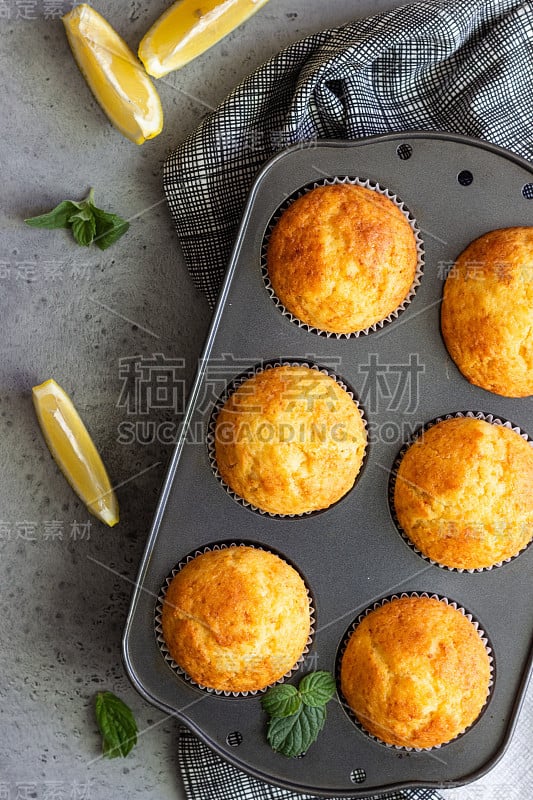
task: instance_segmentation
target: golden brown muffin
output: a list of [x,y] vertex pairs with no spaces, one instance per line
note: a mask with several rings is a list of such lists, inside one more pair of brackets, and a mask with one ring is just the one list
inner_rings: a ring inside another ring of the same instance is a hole
[[222,478],[236,494],[260,509],[275,514],[299,514],[328,507],[342,497],[353,485],[362,465],[366,444],[366,432],[360,411],[346,391],[332,377],[305,366],[280,366],[260,372],[246,381],[229,397],[217,418],[215,436],[216,461]]
[[339,184],[316,188],[297,199],[282,215],[273,230],[268,244],[267,267],[273,289],[284,306],[304,323],[330,332],[350,333],[362,330],[384,319],[401,305],[408,295],[414,280],[417,266],[417,252],[415,236],[405,216],[393,202],[381,193],[357,185]]
[[401,527],[419,550],[434,561],[449,567],[472,569],[488,567],[517,554],[533,538],[533,448],[516,431],[481,420],[469,418],[456,418],[440,422],[423,433],[406,452],[399,466],[394,495],[394,506]]
[[348,704],[365,729],[386,743],[400,746],[422,748],[434,747],[455,738],[476,720],[487,699],[491,674],[489,656],[475,627],[461,612],[434,598],[418,597],[403,597],[381,606],[363,619],[350,638],[341,664],[341,690]]
[[250,547],[239,546],[205,553],[196,557],[177,573],[166,592],[162,615],[163,635],[172,658],[197,683],[216,690],[234,692],[259,690],[275,682],[294,667],[304,650],[310,631],[310,612],[309,599],[304,582],[296,570],[274,554]]
[[447,278],[444,290],[441,317],[442,332],[447,349],[459,369],[470,382],[491,392],[508,397],[525,397],[533,394],[533,227],[515,227],[491,231],[475,240],[462,252]]

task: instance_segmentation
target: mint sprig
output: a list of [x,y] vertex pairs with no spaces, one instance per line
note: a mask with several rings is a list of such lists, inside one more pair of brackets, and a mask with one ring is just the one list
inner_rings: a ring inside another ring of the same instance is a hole
[[136,743],[138,730],[133,714],[126,704],[110,691],[97,693],[95,704],[95,713],[99,729],[102,735],[102,750],[104,757],[110,758],[123,757],[127,756]]
[[93,243],[102,250],[106,249],[119,239],[129,229],[129,223],[120,217],[97,207],[94,202],[94,190],[91,189],[88,196],[80,202],[69,200],[62,201],[51,211],[41,215],[25,219],[25,223],[32,227],[49,229],[70,228],[76,242],[82,246],[88,246]]
[[307,751],[310,745],[316,740],[326,721],[326,706],[335,693],[336,687],[334,677],[327,671],[317,671],[307,675],[301,680],[298,688],[289,684],[282,684],[271,688],[261,699],[262,707],[270,717],[267,729],[267,740],[274,750],[288,757],[295,757]]

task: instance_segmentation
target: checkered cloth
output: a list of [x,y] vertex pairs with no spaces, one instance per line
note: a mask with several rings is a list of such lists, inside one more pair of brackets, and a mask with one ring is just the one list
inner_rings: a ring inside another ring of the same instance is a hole
[[[459,132],[491,141],[533,161],[533,3],[520,0],[428,0],[316,34],[288,47],[247,78],[165,162],[164,188],[188,268],[196,285],[205,292],[211,305],[215,305],[247,195],[258,171],[268,158],[284,147],[301,141],[329,138],[352,139],[380,133],[417,129]],[[186,792],[190,800],[262,800],[306,798],[256,781],[220,759],[184,728],[179,743],[180,764]],[[430,790],[410,790],[386,795],[397,800],[428,800],[440,797]]]
[[[311,795],[295,794],[283,789],[265,784],[239,771],[216,755],[190,732],[186,728],[181,728],[178,751],[182,778],[187,797],[191,800],[320,800]],[[427,789],[394,791],[385,795],[373,795],[365,800],[438,800],[439,794]]]
[[486,139],[533,161],[533,3],[520,0],[427,0],[316,34],[289,46],[248,77],[165,162],[164,187],[186,262],[195,283],[214,307],[247,195],[260,166],[280,149],[300,141],[327,138],[353,139],[375,134],[416,129],[451,131]]

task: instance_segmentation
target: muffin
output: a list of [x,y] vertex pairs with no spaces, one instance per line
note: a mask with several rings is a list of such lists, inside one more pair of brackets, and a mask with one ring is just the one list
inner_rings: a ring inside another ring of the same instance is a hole
[[350,396],[331,376],[305,366],[278,366],[258,373],[246,381],[229,397],[217,417],[215,431],[215,456],[220,475],[234,493],[261,510],[274,514],[293,515],[326,508],[341,498],[353,485],[362,465],[366,446],[366,430],[359,408]]
[[267,270],[273,289],[283,305],[302,322],[328,332],[349,334],[363,330],[388,317],[408,296],[415,277],[418,257],[415,235],[405,215],[391,200],[379,192],[353,184],[336,184],[319,187],[302,195],[282,215],[272,231],[267,248]]
[[517,554],[533,538],[533,447],[516,432],[508,428],[478,419],[460,417],[442,421],[425,431],[409,448],[400,462],[394,489],[394,507],[400,526],[416,547],[426,556],[444,566],[463,569],[478,569],[490,567]]
[[342,658],[340,678],[344,698],[363,727],[385,743],[403,747],[429,748],[446,743],[461,733],[477,719],[487,699],[491,678],[491,662],[485,646],[473,623],[460,611],[438,599],[426,597],[401,597],[381,606],[364,617],[351,636]]
[[310,601],[304,582],[296,570],[276,555],[248,546],[235,546],[229,548],[205,552],[186,564],[172,579],[165,596],[162,613],[163,636],[172,657],[193,681],[211,689],[230,692],[243,692],[260,690],[277,681],[295,666],[305,649],[310,632]]
[[493,393],[509,397],[525,397],[533,394],[533,227],[515,227],[491,231],[471,243],[461,254],[446,280],[441,313],[442,334],[450,356],[468,381]]

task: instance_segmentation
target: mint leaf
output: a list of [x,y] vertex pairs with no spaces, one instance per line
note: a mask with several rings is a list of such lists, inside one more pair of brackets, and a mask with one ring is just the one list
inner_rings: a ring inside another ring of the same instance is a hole
[[96,234],[93,242],[102,250],[105,250],[121,237],[129,228],[129,222],[114,214],[106,212],[92,205],[92,210],[96,226]]
[[53,229],[64,228],[68,228],[70,217],[78,211],[82,204],[66,200],[57,205],[54,209],[47,213],[37,216],[25,219],[24,221],[27,225],[38,228]]
[[95,711],[98,726],[103,738],[102,745],[104,756],[110,758],[127,756],[137,741],[137,726],[130,708],[112,692],[107,691],[96,694]]
[[300,709],[302,702],[297,688],[287,683],[272,687],[261,699],[261,703],[263,708],[270,717],[283,718],[294,714]]
[[261,699],[262,707],[270,716],[267,729],[267,740],[274,750],[288,757],[295,757],[306,751],[317,738],[325,723],[326,717],[326,706],[335,694],[336,686],[335,680],[331,673],[324,671],[318,671],[308,674],[301,679],[298,689],[288,683],[272,687]]
[[92,242],[94,238],[96,230],[96,221],[90,208],[85,208],[71,217],[70,222],[72,233],[77,243],[83,246],[89,246]]
[[319,671],[307,674],[301,681],[299,685],[299,693],[304,704],[310,707],[316,707],[325,706],[334,695],[336,690],[336,684],[334,678],[329,672],[323,671]]
[[287,757],[295,757],[305,752],[317,738],[325,723],[326,717],[326,706],[316,707],[302,705],[297,713],[287,717],[274,717],[268,722],[267,738],[272,748]]
[[94,203],[94,191],[92,187],[87,197],[81,202],[65,200],[48,213],[35,217],[25,219],[25,223],[33,227],[50,229],[59,228],[70,228],[75,240],[79,245],[88,246],[94,242],[101,250],[105,250],[120,238],[129,228],[129,223],[117,215],[110,213],[98,208]]

